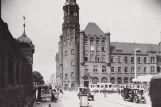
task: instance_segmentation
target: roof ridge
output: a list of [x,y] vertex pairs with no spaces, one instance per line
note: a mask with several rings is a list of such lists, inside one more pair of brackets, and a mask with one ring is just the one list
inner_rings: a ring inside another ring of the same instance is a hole
[[139,44],[152,45],[157,45],[159,44],[155,44],[153,43],[154,44],[148,43],[139,43],[133,42],[135,43],[129,42],[117,42],[119,41],[113,42],[111,40],[111,43],[118,43],[131,44]]

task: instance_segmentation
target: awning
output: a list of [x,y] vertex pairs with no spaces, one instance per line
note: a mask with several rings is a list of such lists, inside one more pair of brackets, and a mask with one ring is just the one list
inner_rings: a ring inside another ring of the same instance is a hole
[[150,82],[152,77],[155,75],[144,75],[142,76],[138,76],[137,78],[133,78],[132,81],[135,82]]

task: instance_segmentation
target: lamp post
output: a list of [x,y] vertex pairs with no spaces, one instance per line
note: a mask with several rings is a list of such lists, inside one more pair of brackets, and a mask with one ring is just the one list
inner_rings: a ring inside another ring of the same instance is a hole
[[138,49],[135,49],[135,79],[137,79],[137,69],[136,65],[137,61],[136,53],[139,49],[140,51],[140,48],[136,48]]

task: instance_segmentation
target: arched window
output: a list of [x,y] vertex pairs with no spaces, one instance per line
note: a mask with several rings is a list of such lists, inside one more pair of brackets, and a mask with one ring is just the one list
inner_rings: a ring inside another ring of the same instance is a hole
[[128,78],[126,77],[125,76],[124,81],[125,84],[128,83]]
[[109,82],[114,83],[115,83],[115,78],[113,77],[111,77],[111,81]]
[[74,55],[75,53],[73,48],[71,51],[71,55]]
[[132,83],[132,79],[135,77],[131,77],[130,80],[131,84]]
[[75,84],[73,82],[71,85],[72,90],[73,89],[75,88]]
[[92,80],[92,83],[98,83],[99,81],[100,80],[96,77],[95,76]]
[[68,75],[66,73],[65,75],[65,79],[68,79]]
[[64,89],[67,90],[68,88],[68,84],[65,84],[65,85]]
[[117,78],[117,83],[120,84],[122,84],[122,78],[120,77]]
[[102,77],[101,80],[102,83],[107,83],[107,78],[106,77]]
[[74,66],[75,64],[74,65],[74,60],[71,60],[71,65]]
[[74,75],[74,72],[71,72],[71,76],[73,79]]

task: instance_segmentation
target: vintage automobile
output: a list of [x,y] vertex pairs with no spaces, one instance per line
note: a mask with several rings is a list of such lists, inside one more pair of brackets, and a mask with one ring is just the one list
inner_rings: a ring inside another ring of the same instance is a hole
[[143,95],[143,90],[141,90],[133,88],[134,89],[128,88],[124,88],[121,93],[122,96],[125,101],[128,101],[138,103],[146,103],[146,100],[144,96]]
[[89,90],[91,89],[85,87],[79,88],[79,93],[78,94],[79,100],[82,94],[84,95],[87,95],[88,96],[88,100],[90,100],[94,101],[94,93]]

